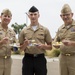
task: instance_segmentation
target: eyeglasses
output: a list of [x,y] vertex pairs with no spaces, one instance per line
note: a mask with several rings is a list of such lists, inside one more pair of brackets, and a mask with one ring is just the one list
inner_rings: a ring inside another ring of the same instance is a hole
[[64,17],[65,16],[70,16],[70,14],[64,14],[60,15]]

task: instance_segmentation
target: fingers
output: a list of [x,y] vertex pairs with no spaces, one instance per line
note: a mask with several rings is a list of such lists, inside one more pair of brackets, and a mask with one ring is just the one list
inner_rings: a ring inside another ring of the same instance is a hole
[[2,40],[3,45],[4,44],[8,43],[9,37],[4,37]]
[[70,46],[71,42],[70,40],[63,40],[62,42],[63,44],[68,46],[69,44]]

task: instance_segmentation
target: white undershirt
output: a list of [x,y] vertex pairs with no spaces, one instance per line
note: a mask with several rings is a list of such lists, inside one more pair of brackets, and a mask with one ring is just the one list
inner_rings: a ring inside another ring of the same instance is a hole
[[35,31],[37,29],[37,25],[33,26],[32,25],[32,29]]

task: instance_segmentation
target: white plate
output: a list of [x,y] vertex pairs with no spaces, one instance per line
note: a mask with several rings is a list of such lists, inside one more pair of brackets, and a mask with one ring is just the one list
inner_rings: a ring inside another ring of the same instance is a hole
[[16,45],[10,44],[9,43],[10,46],[15,47],[21,47],[19,46],[15,44]]
[[17,46],[12,45],[14,46],[12,47],[21,47],[16,45]]

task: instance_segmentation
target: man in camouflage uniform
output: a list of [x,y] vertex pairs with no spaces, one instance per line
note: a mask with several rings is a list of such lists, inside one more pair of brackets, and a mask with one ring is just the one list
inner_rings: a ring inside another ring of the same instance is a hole
[[47,75],[46,60],[45,55],[44,54],[45,50],[51,50],[52,48],[52,40],[48,29],[40,24],[39,25],[38,19],[40,15],[39,14],[39,10],[34,6],[33,6],[29,9],[28,14],[28,16],[30,20],[31,24],[27,27],[22,30],[19,37],[20,37],[19,40],[20,40],[21,48],[22,49],[25,51],[25,55],[23,59],[23,60],[22,75],[35,75],[33,74],[38,75]]
[[15,32],[11,29],[8,27],[8,25],[10,22],[12,18],[12,14],[10,10],[8,9],[4,9],[1,13],[1,17],[0,30],[0,75],[11,75],[11,66],[12,62],[11,55],[11,48],[10,43],[11,43],[10,39],[13,38],[12,41],[15,41]]
[[55,41],[61,41],[63,43],[60,47],[60,51],[61,49],[60,54],[60,60],[59,58],[60,62],[60,74],[63,75],[75,75],[75,22],[73,18],[72,19],[73,15],[72,11],[69,5],[67,4],[65,4],[62,9],[61,11],[61,15],[60,15],[62,19],[64,22],[64,24],[59,28],[55,38]]

